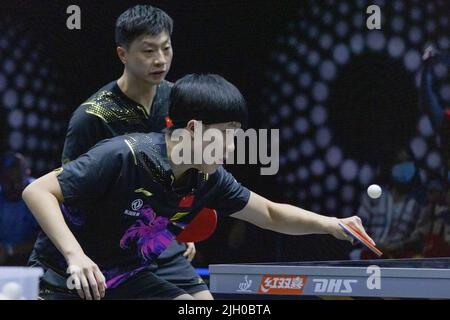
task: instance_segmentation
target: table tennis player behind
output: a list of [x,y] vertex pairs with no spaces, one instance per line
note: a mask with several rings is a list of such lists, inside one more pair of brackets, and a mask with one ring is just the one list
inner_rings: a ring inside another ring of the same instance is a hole
[[[293,235],[316,234],[330,234],[341,240],[353,241],[339,225],[340,219],[320,215],[290,205],[272,202],[252,192],[240,184],[223,167],[220,163],[208,164],[203,160],[200,164],[173,163],[173,151],[179,144],[171,139],[175,128],[182,128],[193,140],[200,120],[205,129],[214,128],[225,134],[225,130],[238,128],[246,121],[247,111],[244,98],[236,87],[218,75],[187,75],[176,82],[171,92],[169,112],[173,125],[166,133],[131,134],[102,141],[83,155],[38,179],[24,190],[23,197],[32,212],[57,249],[41,248],[40,257],[54,271],[64,275],[68,266],[72,281],[82,283],[76,292],[84,299],[197,299],[196,294],[190,295],[181,288],[157,276],[155,260],[181,230],[174,229],[172,221],[188,223],[203,208],[214,208],[220,216],[229,216],[249,222],[262,228]],[[368,237],[358,217],[353,216],[342,220],[358,229]],[[180,201],[188,195],[194,198],[189,208],[179,208]],[[227,155],[234,148],[234,139],[223,148]],[[205,144],[192,148],[191,154],[205,150]],[[65,211],[61,212],[60,203],[64,203]]]
[[[164,80],[170,69],[173,56],[171,41],[173,22],[169,15],[160,9],[149,5],[138,5],[128,9],[119,16],[116,23],[115,34],[117,49],[117,54],[124,66],[124,70],[120,78],[109,83],[101,88],[75,110],[69,124],[62,154],[62,162],[65,163],[78,157],[86,152],[97,143],[108,138],[134,132],[159,132],[165,128],[165,118],[168,114],[168,101],[171,88],[173,84]],[[195,247],[193,243],[179,243],[174,240],[171,245],[163,254],[158,257],[158,275],[181,286],[190,293],[200,292],[208,289],[190,263],[195,254]],[[51,286],[60,279],[49,272],[45,272],[43,284]],[[42,267],[46,271],[46,266],[39,263],[34,250],[29,259],[29,265]],[[45,234],[41,233],[38,238],[36,248],[51,242]]]

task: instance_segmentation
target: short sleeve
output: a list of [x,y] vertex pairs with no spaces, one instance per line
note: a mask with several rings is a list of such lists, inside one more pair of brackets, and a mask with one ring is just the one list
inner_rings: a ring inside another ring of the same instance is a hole
[[247,204],[249,200],[250,195],[250,191],[245,187],[240,184],[231,174],[222,167],[219,167],[217,171],[215,172],[211,178],[216,180],[217,186],[216,193],[217,191],[217,196],[214,201],[214,204],[210,207],[215,208],[219,215],[227,216],[239,211],[243,209]]
[[125,144],[123,140],[109,139],[101,142],[84,154],[75,160],[64,164],[62,168],[57,171],[58,175],[57,177],[61,188],[65,203],[69,205],[90,203],[104,196],[112,187],[120,175],[124,162],[125,156],[124,152],[127,150],[120,146]]

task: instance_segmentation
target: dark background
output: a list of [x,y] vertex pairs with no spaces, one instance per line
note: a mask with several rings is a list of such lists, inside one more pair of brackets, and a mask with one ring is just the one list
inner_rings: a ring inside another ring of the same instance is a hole
[[[348,1],[350,14],[340,13],[337,2],[329,1],[198,1],[47,1],[17,1],[0,4],[1,30],[10,41],[8,46],[0,48],[0,63],[4,62],[23,37],[30,41],[16,61],[16,68],[20,68],[31,57],[37,67],[44,64],[49,72],[38,75],[45,81],[53,83],[56,88],[49,96],[56,106],[50,111],[39,111],[43,118],[47,112],[54,131],[41,133],[24,128],[24,134],[47,138],[54,145],[42,154],[38,149],[20,149],[32,162],[34,175],[38,176],[58,165],[65,127],[73,110],[100,87],[121,75],[123,68],[115,53],[114,26],[116,18],[126,9],[136,4],[149,3],[166,11],[174,20],[173,44],[174,58],[168,80],[173,81],[188,73],[219,73],[238,87],[247,99],[250,110],[250,125],[255,128],[280,128],[280,130],[292,128],[295,117],[310,116],[308,109],[299,112],[294,105],[295,93],[305,91],[312,104],[311,88],[294,87],[294,93],[280,94],[271,100],[271,95],[283,90],[285,84],[296,83],[301,74],[307,71],[313,74],[312,81],[320,80],[322,75],[307,63],[308,54],[299,57],[288,41],[293,36],[296,42],[307,46],[307,52],[319,52],[322,60],[333,60],[333,52],[319,48],[318,39],[321,34],[327,33],[350,48],[350,37],[357,32],[366,35],[370,33],[365,27],[360,30],[350,29],[345,37],[335,34],[335,26],[323,24],[323,13],[329,12],[338,21],[352,21],[352,13],[366,18],[365,7],[372,3],[367,1]],[[327,109],[327,123],[335,144],[341,147],[345,158],[360,164],[367,163],[374,168],[387,161],[395,150],[409,143],[416,133],[420,115],[415,77],[418,70],[406,70],[402,59],[391,57],[383,43],[381,51],[367,47],[344,64],[338,64],[335,78],[329,82],[329,94],[321,104]],[[222,222],[216,234],[206,243],[198,244],[198,263],[246,261],[342,259],[346,256],[350,246],[326,236],[313,236],[298,238],[277,235],[248,226],[237,225],[227,220]],[[324,183],[319,176],[303,182],[290,179],[289,175],[311,159],[300,156],[283,165],[278,178],[259,175],[259,165],[233,166],[229,168],[240,181],[251,189],[273,200],[287,202],[326,214],[342,216],[342,207],[356,210],[360,193],[367,187],[353,181],[346,181],[355,193],[350,202],[345,204],[339,192],[315,196],[309,192],[311,185]],[[397,32],[396,36],[405,39],[405,46],[421,52],[427,41],[436,42],[450,30],[440,19],[449,16],[449,5],[443,1],[398,1],[400,9],[383,2],[383,34],[387,39],[393,32],[389,24],[395,13],[405,17],[403,32]],[[74,3],[81,8],[81,30],[67,30],[66,25],[66,8]],[[426,23],[435,20],[438,27],[433,31],[424,32],[420,43],[408,43],[410,25],[425,30]],[[308,138],[301,134],[288,135],[279,142],[282,156]],[[2,149],[7,149],[11,131],[6,122],[9,108],[0,108],[0,117]],[[232,228],[244,228],[244,241],[229,242]],[[282,54],[299,63],[300,69],[287,73]],[[408,11],[414,5],[425,12],[419,19],[410,20]],[[328,198],[337,200],[337,206],[329,210],[323,205]],[[434,149],[434,137],[427,136],[430,151]],[[313,25],[320,26],[316,37],[308,27]],[[326,146],[316,157],[324,158],[327,151]],[[429,3],[434,11],[426,9]],[[24,95],[25,90],[18,93],[19,97]],[[440,84],[449,82],[442,78]],[[275,81],[281,75],[282,81]]]

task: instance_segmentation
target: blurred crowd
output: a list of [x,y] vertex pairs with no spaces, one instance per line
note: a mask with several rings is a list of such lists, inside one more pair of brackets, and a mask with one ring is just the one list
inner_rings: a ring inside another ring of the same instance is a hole
[[31,183],[33,179],[30,175],[30,170],[23,155],[11,152],[7,152],[1,157],[0,176],[0,265],[16,266],[21,265],[26,265],[27,261],[35,240],[39,227],[33,216],[22,199],[22,192],[27,185]]
[[[414,159],[412,152],[406,147],[400,150],[384,165],[380,167],[379,174],[376,180],[381,183],[383,192],[379,199],[371,199],[366,193],[362,197],[357,214],[361,217],[369,233],[376,242],[378,247],[384,254],[383,258],[440,257],[450,257],[450,109],[440,105],[439,100],[433,89],[433,67],[439,62],[449,65],[450,59],[448,54],[436,51],[432,47],[428,47],[422,56],[423,64],[420,87],[420,110],[430,118],[443,161],[443,167],[438,171],[433,173],[427,183],[422,182],[419,173],[420,169]],[[350,258],[355,259],[376,258],[370,251],[361,248],[351,251]]]
[[[413,160],[411,152],[407,149],[402,149],[395,156],[391,163],[381,168],[378,179],[382,188],[382,195],[376,199],[370,198],[365,192],[362,196],[357,213],[361,218],[368,232],[377,244],[377,248],[384,252],[382,258],[422,258],[450,256],[450,180],[444,180],[438,175],[432,178],[428,184],[421,183],[419,169]],[[350,258],[354,260],[365,259],[373,259],[377,258],[370,250],[360,247],[351,251]]]

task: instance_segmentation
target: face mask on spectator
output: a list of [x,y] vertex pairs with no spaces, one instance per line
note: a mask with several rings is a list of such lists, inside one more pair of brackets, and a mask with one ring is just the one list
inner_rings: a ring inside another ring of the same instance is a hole
[[394,165],[392,168],[391,174],[394,181],[400,184],[406,184],[411,182],[415,174],[416,170],[414,163],[411,161],[406,161],[408,162],[404,162]]

